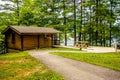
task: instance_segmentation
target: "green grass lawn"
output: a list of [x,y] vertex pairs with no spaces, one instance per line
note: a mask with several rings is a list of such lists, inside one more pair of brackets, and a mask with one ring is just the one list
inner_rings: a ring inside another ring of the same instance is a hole
[[68,58],[69,58],[80,61],[89,63],[101,66],[105,67],[119,71],[120,71],[120,53],[86,53],[78,52],[80,53],[76,52],[53,52],[51,53],[57,55],[62,56]]
[[62,76],[50,70],[45,66],[34,58],[27,54],[26,50],[25,52],[16,53],[12,53],[4,54],[0,55],[0,80],[64,80]]
[[78,48],[72,48],[60,47],[55,47],[53,48],[47,48],[35,49],[38,50],[55,50],[68,51],[80,51],[80,49]]

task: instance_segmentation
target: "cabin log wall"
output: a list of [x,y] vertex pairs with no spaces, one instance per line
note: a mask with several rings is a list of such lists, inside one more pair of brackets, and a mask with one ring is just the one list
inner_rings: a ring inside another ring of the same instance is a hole
[[16,49],[20,50],[21,48],[21,39],[19,35],[15,33],[14,32],[15,36],[15,41],[16,42],[12,43],[12,33],[8,34],[10,35],[6,35],[7,41],[6,40],[7,46],[7,47],[12,49]]
[[38,47],[37,38],[37,36],[33,35],[29,35],[31,36],[23,36],[23,50],[32,49],[34,49]]
[[51,42],[52,44],[51,34],[48,34],[46,38],[45,39],[45,35],[43,34],[39,36],[39,48],[43,48],[50,47],[52,46]]
[[[23,50],[34,49],[39,48],[43,48],[52,47],[53,43],[52,45],[53,42],[52,40],[54,40],[52,38],[53,34],[47,34],[46,38],[45,35],[46,34],[34,35],[20,35],[14,32],[10,32],[10,33],[6,35],[6,39],[7,47],[8,49]],[[15,35],[15,40],[13,44],[12,42],[12,33],[16,34]]]

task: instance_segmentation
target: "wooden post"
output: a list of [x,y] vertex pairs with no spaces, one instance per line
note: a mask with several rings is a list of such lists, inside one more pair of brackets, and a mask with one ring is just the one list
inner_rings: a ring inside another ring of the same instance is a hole
[[60,45],[60,33],[58,33],[59,39],[58,38],[59,44],[57,45]]
[[51,34],[51,38],[52,42],[51,40],[52,46],[53,47],[54,42],[53,44],[54,40],[53,42],[53,34]]
[[82,50],[82,45],[80,43],[79,46],[80,50]]
[[39,35],[37,36],[38,44],[38,49],[40,47],[39,44]]

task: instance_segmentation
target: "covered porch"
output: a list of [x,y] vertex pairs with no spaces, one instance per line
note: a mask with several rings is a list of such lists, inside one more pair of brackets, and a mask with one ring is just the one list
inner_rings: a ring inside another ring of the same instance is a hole
[[53,46],[58,45],[60,45],[60,33],[57,33],[53,35]]

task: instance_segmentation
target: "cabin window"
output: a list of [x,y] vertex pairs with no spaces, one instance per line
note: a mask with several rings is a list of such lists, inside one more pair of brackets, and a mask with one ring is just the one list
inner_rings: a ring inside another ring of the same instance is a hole
[[12,44],[16,43],[15,42],[15,35],[16,34],[12,33]]

